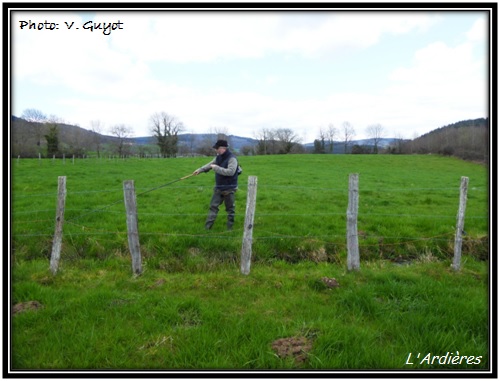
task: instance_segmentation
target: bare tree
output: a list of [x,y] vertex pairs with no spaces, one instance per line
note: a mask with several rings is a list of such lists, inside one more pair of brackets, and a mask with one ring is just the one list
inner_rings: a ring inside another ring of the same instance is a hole
[[187,141],[188,154],[192,155],[194,154],[196,139],[196,135],[193,130],[188,136]]
[[279,128],[273,129],[263,128],[255,134],[255,138],[259,140],[256,149],[256,154],[281,154],[303,152],[301,144],[300,146],[301,139],[294,131],[288,128]]
[[39,152],[40,152],[41,140],[43,136],[44,123],[47,121],[47,117],[44,113],[36,109],[32,108],[30,109],[25,109],[22,114],[22,118],[29,122],[31,122]]
[[226,140],[230,148],[232,144],[231,139],[227,127],[211,126],[208,133],[204,135],[200,144],[199,143],[198,152],[203,155],[210,156],[214,154],[213,146],[216,140]]
[[100,158],[101,140],[103,125],[100,120],[92,120],[90,123],[92,133],[92,142],[95,146],[96,148],[97,157]]
[[178,134],[184,130],[183,122],[178,121],[176,117],[170,115],[165,112],[154,113],[150,118],[151,128],[154,137],[155,136],[157,140],[157,144],[160,148],[160,152],[163,157],[175,157],[178,150]]
[[127,138],[129,138],[134,131],[130,127],[123,124],[119,124],[114,126],[110,128],[110,133],[119,139],[116,144],[117,153],[120,157],[124,156],[128,153],[126,147],[127,143],[126,142]]
[[344,147],[344,153],[347,153],[347,149],[349,144],[351,143],[353,138],[356,134],[354,127],[348,122],[346,120],[342,125],[341,134],[343,139]]
[[214,135],[211,133],[206,133],[201,136],[201,141],[197,148],[197,152],[202,155],[209,156],[213,156],[214,154],[214,149],[212,148],[214,144]]
[[228,144],[230,144],[230,136],[227,127],[222,127],[218,126],[220,127],[211,127],[210,129],[210,133],[216,135],[216,139],[219,140],[219,139],[228,141]]
[[366,130],[367,135],[372,139],[374,145],[374,149],[373,151],[376,155],[378,152],[378,146],[380,142],[385,134],[384,127],[380,124],[374,124],[367,127]]
[[300,139],[298,135],[292,130],[288,128],[278,128],[275,132],[276,139],[279,144],[279,153],[291,153],[295,145],[300,144]]
[[272,150],[272,143],[274,140],[274,133],[271,129],[263,128],[258,131],[254,131],[254,137],[259,141],[256,148],[257,154],[261,154],[265,155],[275,153]]
[[334,145],[335,139],[339,133],[332,123],[330,123],[327,128],[320,128],[319,135],[319,139],[315,140],[314,145],[315,145],[314,152],[317,153],[333,153],[334,149]]
[[328,144],[329,152],[332,153],[333,153],[334,149],[334,143],[336,136],[337,138],[338,132],[337,130],[332,123],[330,123],[326,132]]
[[319,139],[314,140],[314,151],[315,153],[319,153],[321,154],[326,153],[326,145],[327,135],[327,131],[322,128],[320,128],[319,133]]
[[393,133],[395,137],[393,140],[390,144],[389,149],[390,149],[390,153],[401,154],[403,153],[405,146],[405,140],[402,133],[398,132]]
[[240,148],[240,154],[244,155],[245,156],[254,155],[255,153],[255,147],[251,145],[245,145]]

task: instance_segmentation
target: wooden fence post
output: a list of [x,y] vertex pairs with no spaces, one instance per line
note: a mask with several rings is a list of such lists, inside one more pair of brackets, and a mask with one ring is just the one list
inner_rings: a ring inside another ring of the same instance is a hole
[[241,260],[241,273],[247,276],[250,272],[252,249],[253,232],[254,216],[256,203],[257,181],[257,176],[249,176],[248,181],[247,198],[245,219],[242,245]]
[[129,248],[132,260],[132,270],[134,275],[140,275],[142,272],[142,265],[138,229],[137,209],[136,202],[136,198],[133,180],[124,181],[124,199],[126,211],[126,217]]
[[454,257],[452,266],[455,271],[460,270],[461,264],[462,233],[463,234],[465,214],[467,198],[468,182],[469,181],[468,177],[461,177],[460,195],[459,208],[457,216],[457,220],[455,237],[454,248]]
[[358,185],[358,174],[349,174],[349,194],[347,214],[347,227],[346,231],[347,239],[347,264],[348,270],[359,270],[360,266],[357,225],[358,203],[359,196]]
[[62,243],[63,229],[64,215],[66,192],[66,176],[58,176],[58,196],[56,213],[55,230],[53,242],[52,249],[50,264],[50,269],[53,275],[55,275],[58,269],[60,254]]

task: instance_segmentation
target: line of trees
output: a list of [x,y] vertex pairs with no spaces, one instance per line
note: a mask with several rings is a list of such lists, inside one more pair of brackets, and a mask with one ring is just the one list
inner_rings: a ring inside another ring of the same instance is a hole
[[[104,152],[122,157],[133,155],[171,158],[180,155],[213,155],[213,139],[227,139],[231,145],[229,131],[224,127],[212,127],[207,135],[192,134],[184,134],[182,142],[178,136],[186,130],[184,124],[174,116],[163,111],[154,113],[148,120],[151,136],[141,145],[132,139],[133,129],[125,124],[118,124],[106,129],[110,135],[103,135],[104,125],[98,120],[90,121],[90,130],[64,123],[54,115],[48,116],[36,109],[26,109],[20,118],[12,117],[11,144],[11,156],[34,157],[41,155],[45,157],[68,155],[83,156],[90,151],[95,152],[99,158]],[[246,155],[295,154],[312,152],[318,154],[346,153],[357,154],[379,153],[400,154],[426,154],[431,153],[456,156],[469,160],[487,161],[489,157],[489,140],[488,119],[479,119],[463,121],[442,127],[422,136],[409,140],[398,137],[392,139],[392,143],[387,147],[380,147],[381,142],[387,134],[384,127],[379,123],[366,126],[367,143],[362,145],[353,143],[356,132],[353,126],[345,120],[338,129],[332,124],[319,130],[319,136],[314,142],[312,149],[306,149],[297,133],[288,128],[263,128],[255,132],[255,144],[241,147],[239,154]]]
[[342,151],[344,154],[351,153],[379,153],[379,145],[381,140],[386,136],[386,132],[383,126],[379,123],[370,125],[366,128],[366,133],[369,138],[371,144],[364,146],[353,144],[354,137],[356,136],[356,131],[350,122],[344,121],[338,130],[331,122],[326,129],[320,128],[319,134],[319,138],[314,141],[313,153],[334,153],[335,144],[342,146]]
[[349,149],[352,145],[352,141],[356,135],[356,133],[354,128],[349,122],[345,121],[342,124],[340,129],[337,129],[334,125],[330,123],[326,129],[320,128],[319,134],[319,138],[314,140],[314,148],[313,153],[334,153],[335,142],[338,142],[342,144],[343,148],[343,153],[348,153]]
[[121,124],[110,127],[109,132],[111,136],[102,134],[104,127],[100,121],[90,121],[91,130],[87,130],[75,125],[66,124],[61,119],[54,115],[48,116],[36,109],[25,109],[20,118],[12,117],[11,122],[11,152],[12,156],[33,157],[41,156],[54,157],[60,157],[66,155],[84,156],[89,151],[95,151],[100,157],[104,145],[115,154],[122,156],[131,153],[129,137],[134,133],[131,127]]
[[[448,156],[455,156],[467,160],[474,160],[486,162],[489,160],[489,148],[490,140],[488,118],[480,118],[472,120],[466,120],[441,127],[414,139],[405,139],[400,136],[393,137],[388,147],[381,148],[380,143],[387,135],[385,128],[380,124],[373,124],[368,126],[365,131],[369,144],[353,144],[353,139],[356,133],[350,122],[344,122],[339,130],[330,124],[327,129],[320,129],[319,138],[314,141],[313,153],[332,153],[371,154],[383,153],[388,154],[438,154]],[[337,149],[340,145],[342,150]],[[336,152],[333,147],[337,147]]]
[[[94,151],[99,158],[104,152],[124,158],[131,155],[148,156],[160,156],[166,158],[176,157],[179,153],[185,155],[199,154],[204,155],[213,155],[213,136],[222,139],[230,140],[227,128],[223,127],[212,127],[210,133],[205,135],[200,142],[195,134],[191,134],[187,144],[181,145],[179,135],[186,130],[184,125],[178,118],[163,111],[152,114],[148,120],[151,139],[144,144],[135,144],[135,140],[131,137],[134,133],[133,129],[125,124],[118,124],[106,129],[101,121],[93,119],[90,123],[90,130],[83,129],[78,126],[66,124],[53,115],[49,117],[37,109],[26,109],[20,118],[12,117],[11,152],[12,156],[33,157],[41,156],[46,157],[61,157],[65,155],[85,156],[87,152]],[[103,135],[104,131],[111,135]]]
[[272,129],[268,128],[262,128],[261,130],[256,132],[255,137],[258,141],[254,151],[258,155],[283,154],[300,153],[304,153],[304,149],[301,143],[301,139],[293,130],[286,128],[276,128]]

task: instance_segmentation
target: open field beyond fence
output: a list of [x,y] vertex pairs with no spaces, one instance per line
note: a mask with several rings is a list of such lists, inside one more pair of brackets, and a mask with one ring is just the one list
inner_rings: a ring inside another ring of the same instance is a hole
[[412,258],[426,251],[445,259],[452,251],[459,200],[460,177],[470,177],[466,212],[464,254],[487,257],[488,209],[488,180],[486,167],[449,158],[430,156],[330,156],[298,155],[300,156],[242,157],[240,161],[245,171],[240,177],[240,190],[237,194],[237,220],[233,232],[225,232],[225,214],[223,207],[215,229],[207,233],[203,228],[214,181],[212,174],[204,174],[161,188],[161,185],[184,176],[208,160],[203,158],[131,160],[86,159],[75,163],[49,160],[24,160],[12,166],[12,211],[14,254],[22,258],[41,258],[50,254],[54,226],[58,176],[67,176],[67,186],[63,258],[86,257],[104,258],[117,252],[127,251],[126,221],[123,197],[123,180],[135,180],[141,245],[145,254],[159,258],[185,254],[192,250],[206,252],[223,258],[239,252],[245,211],[246,182],[249,175],[257,176],[259,182],[255,218],[255,260],[280,259],[295,261],[318,255],[338,262],[346,250],[345,236],[349,173],[359,173],[359,210],[358,223],[361,259],[388,258]]
[[[214,182],[213,174],[204,174],[161,187],[191,173],[210,158],[146,159],[13,160],[11,164],[11,306],[36,300],[43,307],[12,316],[13,369],[325,369],[418,369],[485,370],[490,366],[488,333],[489,203],[488,169],[482,165],[437,156],[355,155],[291,155],[239,157],[244,172],[239,179],[235,229],[226,232],[223,207],[211,232],[203,229]],[[134,180],[137,197],[138,226],[145,273],[139,277],[131,277],[123,189],[124,180]],[[359,200],[358,227],[361,271],[346,272],[346,214],[348,199],[348,180],[351,173],[359,173]],[[242,239],[248,175],[259,178],[253,234],[252,274],[245,276],[238,273]],[[60,270],[54,277],[48,270],[54,232],[59,176],[66,176],[66,199]],[[450,270],[462,175],[469,178],[463,242],[463,269],[456,274]],[[449,363],[410,361],[417,353],[454,356],[482,356],[472,362]],[[321,278],[337,279],[339,286],[330,287]],[[286,344],[300,349],[295,355],[286,351]]]

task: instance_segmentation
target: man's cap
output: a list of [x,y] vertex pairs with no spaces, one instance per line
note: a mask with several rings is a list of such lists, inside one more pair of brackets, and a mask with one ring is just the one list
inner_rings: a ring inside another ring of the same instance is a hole
[[228,144],[226,140],[217,140],[217,141],[213,147],[214,149],[218,149],[220,147],[228,147]]

